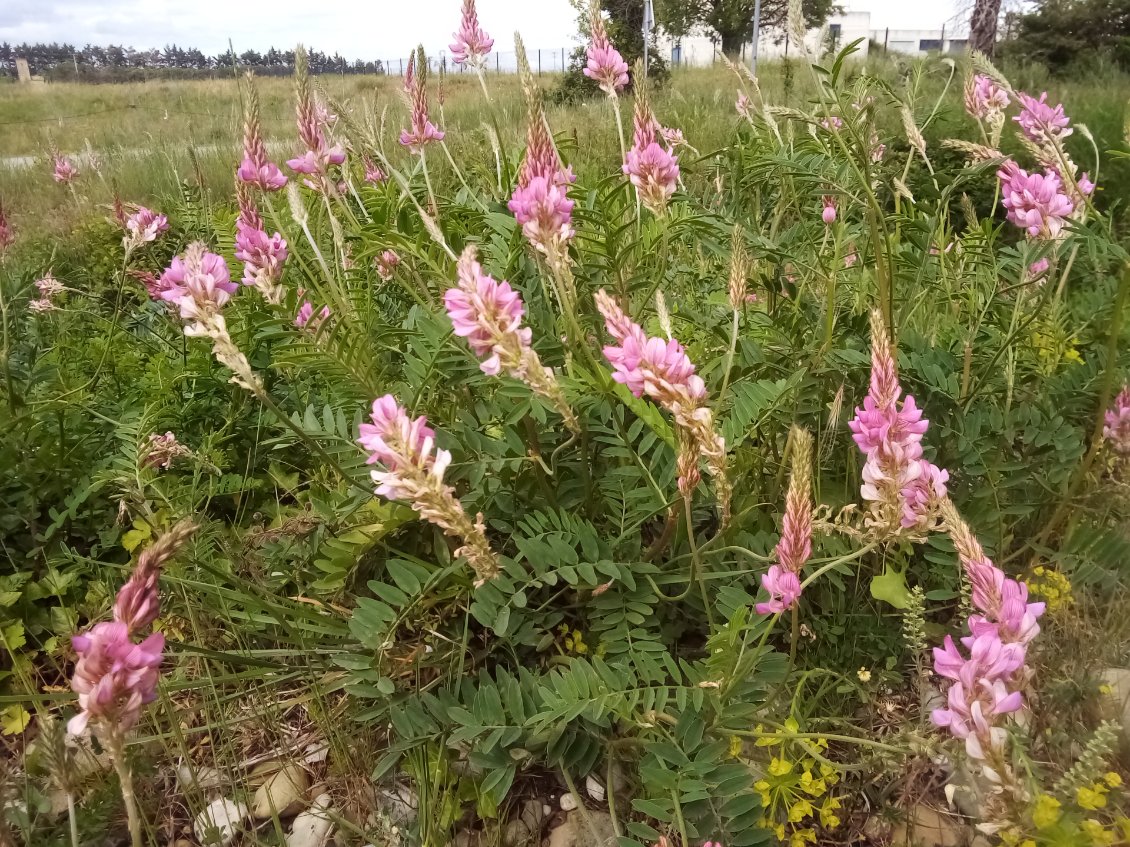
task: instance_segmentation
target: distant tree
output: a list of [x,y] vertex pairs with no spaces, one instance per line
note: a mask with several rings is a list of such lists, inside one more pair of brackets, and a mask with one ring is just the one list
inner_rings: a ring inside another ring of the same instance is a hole
[[1055,73],[1082,59],[1105,58],[1130,71],[1130,0],[1043,0],[1032,11],[1018,16],[1011,40],[1001,46],[1008,56],[1042,63]]
[[[668,33],[677,38],[686,35],[698,26],[703,26],[714,35],[724,53],[735,56],[752,37],[752,19],[755,8],[755,0],[657,0],[656,13],[658,22]],[[787,23],[789,0],[762,0],[760,24],[763,31],[783,30]],[[811,27],[822,25],[836,9],[835,0],[803,0],[802,9],[807,25]]]

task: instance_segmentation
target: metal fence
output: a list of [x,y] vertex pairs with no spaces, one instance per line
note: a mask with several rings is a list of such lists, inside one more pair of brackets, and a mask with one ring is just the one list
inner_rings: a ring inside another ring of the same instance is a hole
[[[527,48],[527,56],[532,70],[539,74],[564,72],[573,48],[563,47],[555,48]],[[513,51],[493,51],[487,58],[484,70],[488,73],[512,74],[517,72],[517,54]],[[474,73],[469,69],[453,62],[448,54],[440,52],[437,56],[427,56],[430,72],[437,73],[443,67],[448,74]],[[386,75],[403,76],[409,64],[409,56],[380,59]]]

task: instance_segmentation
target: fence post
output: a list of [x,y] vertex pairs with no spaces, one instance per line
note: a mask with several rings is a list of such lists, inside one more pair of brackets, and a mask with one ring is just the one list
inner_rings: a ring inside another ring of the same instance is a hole
[[500,73],[500,52],[496,50],[496,73]]
[[404,74],[404,62],[402,57],[399,61],[400,63],[400,75],[403,76]]
[[540,77],[542,74],[542,72],[541,49],[539,48],[537,52],[538,54],[538,76]]
[[884,57],[888,54],[889,26],[885,30],[883,47]]
[[564,72],[566,67],[565,64],[565,49],[564,46],[561,50],[561,71]]

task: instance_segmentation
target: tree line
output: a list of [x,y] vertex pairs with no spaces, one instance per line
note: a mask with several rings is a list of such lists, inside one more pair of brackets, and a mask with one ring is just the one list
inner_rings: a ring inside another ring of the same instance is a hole
[[[294,71],[295,51],[271,48],[263,53],[251,49],[238,54],[229,50],[211,57],[195,47],[183,48],[175,44],[153,49],[140,50],[119,45],[78,47],[67,43],[12,44],[0,42],[0,77],[16,78],[16,58],[27,59],[31,73],[53,80],[103,81],[108,82],[154,78],[191,78],[216,76],[230,73],[234,66],[266,76],[290,74]],[[330,54],[311,49],[308,54],[311,72],[317,74],[367,74],[384,73],[382,60],[348,60],[338,53]]]

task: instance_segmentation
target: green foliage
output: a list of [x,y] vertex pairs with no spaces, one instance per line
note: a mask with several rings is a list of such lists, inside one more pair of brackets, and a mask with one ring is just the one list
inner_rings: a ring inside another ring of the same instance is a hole
[[1044,0],[1030,10],[1018,15],[1009,40],[1002,45],[1007,58],[1039,63],[1058,75],[1072,67],[1078,72],[1089,66],[1093,68],[1104,60],[1123,70],[1130,70],[1130,4],[1124,0]]

